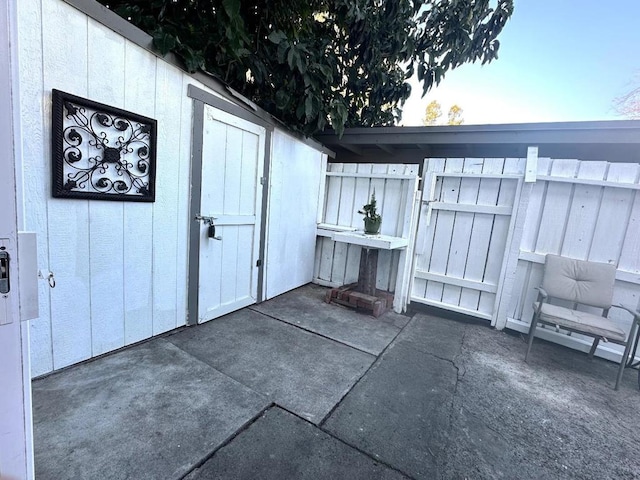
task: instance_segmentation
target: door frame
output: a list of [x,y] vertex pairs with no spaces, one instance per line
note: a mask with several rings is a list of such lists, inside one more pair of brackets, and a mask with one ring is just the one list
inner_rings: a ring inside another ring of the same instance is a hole
[[20,307],[20,284],[18,231],[22,223],[22,199],[20,182],[22,165],[17,37],[18,19],[17,0],[0,3],[0,110],[9,114],[0,116],[0,144],[6,147],[0,155],[0,168],[2,183],[0,190],[0,236],[3,246],[9,254],[10,291],[0,299],[0,361],[2,368],[3,391],[0,395],[0,442],[0,477],[33,479],[33,449],[29,344],[29,322],[21,322]]
[[269,189],[269,173],[271,157],[271,142],[274,125],[245,109],[229,102],[215,95],[190,84],[187,93],[189,97],[193,99],[193,108],[191,172],[191,192],[189,214],[188,286],[187,291],[188,300],[187,325],[198,325],[198,291],[200,268],[200,222],[195,219],[200,211],[202,179],[204,114],[205,104],[249,122],[265,128],[265,144],[263,172],[261,176],[262,190],[261,210],[262,214],[259,226],[259,259],[257,289],[257,304],[263,300],[266,235],[267,212]]

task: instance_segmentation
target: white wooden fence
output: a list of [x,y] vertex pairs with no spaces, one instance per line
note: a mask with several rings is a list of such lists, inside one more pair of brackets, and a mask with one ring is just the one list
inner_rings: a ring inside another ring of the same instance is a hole
[[[618,266],[614,294],[614,304],[622,303],[634,307],[638,306],[640,298],[640,185],[640,164],[539,159],[537,181],[523,192],[521,205],[526,208],[515,266],[512,278],[513,286],[510,297],[504,299],[506,326],[519,331],[526,331],[533,313],[532,304],[535,294],[534,288],[541,283],[545,253],[558,254],[579,259],[610,263]],[[570,336],[548,329],[539,334],[545,338],[586,351],[592,340],[575,334]],[[608,315],[628,331],[630,327],[631,315],[614,307]],[[600,344],[598,355],[619,361],[621,349],[616,345]]]
[[524,169],[524,159],[504,159],[451,158],[447,159],[430,159],[426,162],[424,178],[425,185],[415,257],[415,267],[411,295],[412,301],[452,310],[490,320],[495,324],[498,303],[500,303],[507,249],[515,222],[515,215]]
[[[394,291],[396,296],[410,294],[410,300],[490,320],[495,327],[528,332],[536,286],[540,285],[545,254],[550,253],[581,259],[611,263],[618,267],[613,302],[638,307],[640,297],[640,164],[616,163],[540,158],[537,162],[537,176],[534,183],[524,183],[526,163],[524,158],[434,158],[425,160],[423,175],[424,194],[420,203],[415,239],[406,250],[415,249],[411,282],[406,293],[403,285],[396,285],[399,252],[380,252],[377,288]],[[391,174],[415,174],[417,167],[408,165],[331,164],[326,187],[326,198],[321,222],[361,228],[361,216],[357,213],[375,187],[384,216],[382,233],[401,236],[400,226],[411,212],[403,180],[375,177]],[[357,279],[360,248],[318,237],[314,281],[321,284],[335,286],[353,282]],[[546,328],[538,336],[578,349],[587,351],[592,339]],[[599,345],[596,355],[615,360],[620,360],[620,347],[606,344]],[[631,320],[629,313],[613,308],[609,316],[628,331]]]
[[[322,209],[317,223],[362,229],[363,225],[362,215],[356,212],[369,202],[371,193],[375,191],[379,213],[383,216],[380,234],[408,238],[412,233],[411,220],[414,212],[418,165],[356,164],[331,163],[325,185],[321,192]],[[361,247],[341,242],[335,242],[330,238],[320,236],[317,240],[314,278],[314,282],[326,286],[339,286],[357,281]],[[401,257],[405,258],[408,252],[396,250],[381,250],[378,259],[377,288],[391,292],[395,291]],[[409,251],[409,265],[412,256]]]

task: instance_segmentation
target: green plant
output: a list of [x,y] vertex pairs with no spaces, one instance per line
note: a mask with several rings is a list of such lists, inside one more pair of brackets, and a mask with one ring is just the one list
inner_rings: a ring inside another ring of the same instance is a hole
[[376,205],[375,190],[371,196],[370,202],[363,206],[362,210],[357,211],[364,215],[363,222],[364,220],[364,232],[367,234],[372,234],[374,235],[380,232],[381,223],[382,219],[381,215],[377,213]]
[[371,196],[369,203],[364,205],[361,210],[358,211],[358,213],[363,214],[365,220],[368,219],[376,221],[382,219],[381,215],[377,213],[377,207],[375,195],[375,190]]

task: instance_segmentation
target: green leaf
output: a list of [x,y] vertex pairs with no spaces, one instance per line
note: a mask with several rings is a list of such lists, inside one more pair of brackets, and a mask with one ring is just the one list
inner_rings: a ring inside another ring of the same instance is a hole
[[153,44],[159,51],[163,56],[165,55],[175,48],[177,39],[172,35],[166,32],[160,28],[152,33],[153,40]]
[[308,122],[313,116],[313,99],[311,95],[307,95],[305,99],[304,107],[304,111],[306,119]]
[[289,95],[285,89],[281,89],[276,92],[276,94],[275,99],[277,108],[282,110],[286,108],[288,104],[290,99]]
[[275,44],[279,44],[288,37],[281,31],[272,31],[267,38],[273,43]]
[[241,3],[240,0],[223,0],[222,2],[224,10],[231,19],[238,16],[240,11],[240,7]]
[[295,56],[298,55],[296,51],[293,46],[289,49],[287,56],[287,62],[289,66],[290,69],[293,69],[294,64],[295,60]]

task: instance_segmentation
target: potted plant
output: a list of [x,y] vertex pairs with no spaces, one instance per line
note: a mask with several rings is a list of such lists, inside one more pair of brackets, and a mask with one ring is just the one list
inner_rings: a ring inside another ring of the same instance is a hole
[[382,217],[377,213],[376,206],[375,189],[371,196],[369,203],[365,205],[357,212],[364,215],[363,222],[364,220],[364,230],[365,234],[378,234],[380,230],[381,223]]

